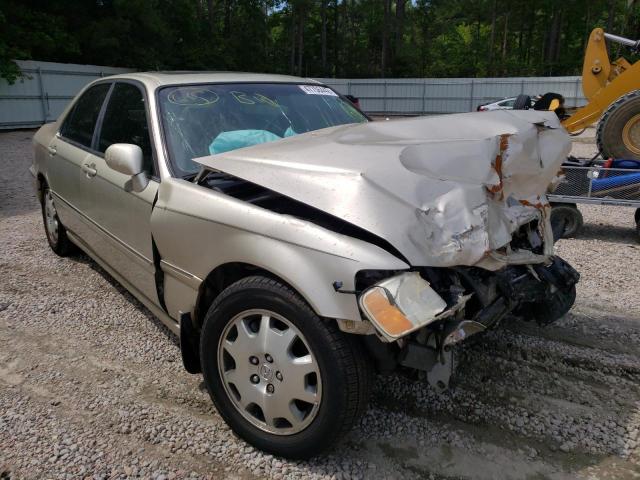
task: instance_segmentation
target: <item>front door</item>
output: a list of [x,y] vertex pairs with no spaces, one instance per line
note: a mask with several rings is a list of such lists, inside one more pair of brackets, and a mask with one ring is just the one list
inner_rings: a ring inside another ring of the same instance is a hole
[[[158,304],[155,282],[150,218],[158,186],[150,137],[147,107],[142,89],[135,83],[116,82],[110,95],[103,118],[98,127],[96,147],[97,155],[93,160],[95,173],[91,186],[91,197],[87,213],[96,224],[98,236],[91,246],[93,251],[152,302]],[[126,143],[140,146],[145,160],[145,170],[150,179],[148,186],[141,192],[130,191],[130,177],[110,169],[104,159],[104,152],[113,143]]]

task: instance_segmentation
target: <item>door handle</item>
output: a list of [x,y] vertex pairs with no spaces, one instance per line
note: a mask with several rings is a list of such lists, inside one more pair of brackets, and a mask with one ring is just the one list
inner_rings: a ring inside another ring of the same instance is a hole
[[92,165],[87,164],[83,164],[81,168],[84,173],[90,178],[94,177],[97,173],[97,169],[95,168],[95,164],[90,164]]
[[57,153],[56,147],[54,146],[48,146],[47,148],[50,156],[55,156]]

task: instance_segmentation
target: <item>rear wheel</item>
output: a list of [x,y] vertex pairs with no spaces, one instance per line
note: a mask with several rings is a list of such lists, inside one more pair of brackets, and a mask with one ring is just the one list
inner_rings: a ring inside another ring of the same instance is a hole
[[223,291],[211,306],[205,318],[201,339],[201,359],[205,382],[212,399],[222,417],[239,436],[259,449],[281,456],[292,458],[307,458],[327,448],[347,432],[365,411],[373,372],[358,341],[338,330],[334,322],[320,319],[300,297],[286,286],[272,279],[255,276],[240,280]]
[[579,232],[583,225],[583,218],[581,213],[575,204],[553,204],[551,212],[551,223],[554,239],[556,241],[562,238],[569,238],[574,236]]
[[45,183],[42,190],[42,200],[41,205],[45,231],[49,245],[54,252],[60,256],[66,256],[73,252],[74,246],[68,238],[64,227],[60,221],[55,205],[53,194],[47,184]]
[[640,159],[640,90],[635,90],[622,96],[608,107],[599,121],[596,133],[597,145],[604,158]]

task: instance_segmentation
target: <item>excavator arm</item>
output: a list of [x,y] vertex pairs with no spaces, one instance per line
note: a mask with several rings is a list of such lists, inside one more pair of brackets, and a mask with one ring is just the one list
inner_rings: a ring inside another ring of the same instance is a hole
[[636,52],[640,52],[640,41],[632,40],[606,33],[599,27],[591,32],[585,55],[582,77],[583,91],[588,103],[562,122],[565,128],[571,133],[589,126],[599,120],[597,135],[598,146],[604,155],[626,158],[640,158],[640,61],[631,64],[623,57],[611,62],[607,50],[607,41],[621,44],[631,48]]

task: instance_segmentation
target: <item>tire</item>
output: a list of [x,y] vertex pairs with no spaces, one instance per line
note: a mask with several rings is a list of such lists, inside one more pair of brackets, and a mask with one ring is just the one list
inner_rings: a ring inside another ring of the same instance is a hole
[[637,208],[635,212],[634,217],[636,225],[637,240],[640,242],[640,208]]
[[[225,289],[215,300],[205,316],[200,343],[200,355],[205,383],[219,413],[235,433],[256,448],[278,456],[297,459],[308,458],[328,448],[346,434],[365,412],[372,381],[373,369],[359,341],[354,337],[340,332],[335,322],[321,320],[298,294],[276,280],[259,276],[243,278]],[[311,372],[302,377],[299,370],[291,367],[296,357],[311,360],[305,368]],[[295,393],[304,383],[306,403]]]
[[564,316],[571,308],[575,302],[576,298],[576,288],[574,284],[567,291],[557,290],[543,302],[530,305],[532,315],[538,324],[543,325],[547,325],[552,323]]
[[553,204],[551,212],[551,223],[554,239],[556,241],[562,238],[567,238],[574,237],[581,229],[584,223],[582,215],[575,204]]
[[530,108],[531,104],[531,99],[529,95],[523,94],[519,94],[516,98],[514,102],[513,109],[516,110],[526,110]]
[[42,192],[41,207],[46,237],[51,248],[56,254],[62,257],[66,257],[75,250],[74,244],[69,240],[65,229],[58,216],[51,190],[45,182],[42,186]]
[[597,126],[596,137],[598,148],[604,158],[640,159],[640,90],[635,90],[622,96],[608,107],[602,116]]

